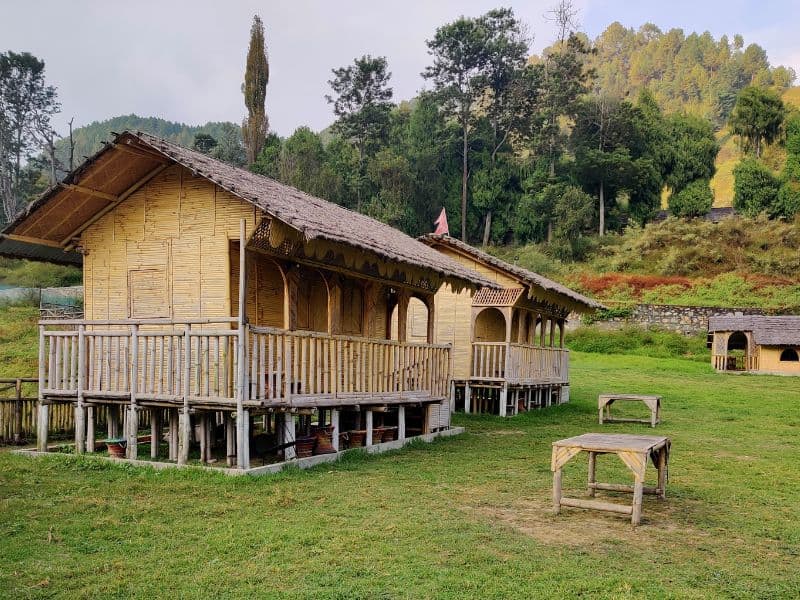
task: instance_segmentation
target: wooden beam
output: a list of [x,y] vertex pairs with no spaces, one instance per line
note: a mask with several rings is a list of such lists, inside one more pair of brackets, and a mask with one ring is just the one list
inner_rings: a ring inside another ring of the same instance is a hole
[[39,245],[62,249],[64,244],[56,241],[14,234],[0,234],[0,238],[5,238],[14,241]]
[[61,246],[68,244],[71,240],[114,208],[168,167],[172,163],[166,163],[160,165],[148,173],[141,179],[130,187],[124,192],[118,196],[116,201],[109,204],[87,221],[81,225],[72,232],[61,242]]
[[112,202],[116,202],[120,199],[118,196],[76,184],[65,184],[61,183],[59,187],[100,198]]

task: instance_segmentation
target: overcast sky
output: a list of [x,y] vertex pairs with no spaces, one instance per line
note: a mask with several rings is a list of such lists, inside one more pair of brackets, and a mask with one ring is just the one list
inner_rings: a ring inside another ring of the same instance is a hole
[[[389,2],[374,0],[269,0],[255,1],[101,0],[2,0],[0,7],[0,50],[29,51],[46,61],[48,81],[57,86],[64,113],[55,122],[59,129],[73,115],[77,126],[123,114],[161,117],[190,124],[224,120],[240,122],[245,110],[240,90],[252,15],[260,14],[265,24],[271,73],[267,96],[267,110],[273,129],[286,136],[301,124],[320,130],[332,122],[331,108],[324,99],[331,68],[351,63],[357,55],[387,55],[396,101],[413,97],[425,85],[419,74],[429,62],[425,42],[438,26],[463,14],[471,17],[510,2],[474,0],[409,0]],[[746,43],[755,42],[766,48],[772,64],[785,64],[800,72],[800,42],[796,32],[800,16],[799,0],[768,1],[722,0],[576,0],[583,29],[593,38],[614,20],[632,28],[650,20],[664,30],[679,26],[687,32],[708,30],[714,35],[742,33]],[[534,36],[535,52],[552,42],[553,28],[544,16],[556,0],[510,1],[517,15],[528,24]]]

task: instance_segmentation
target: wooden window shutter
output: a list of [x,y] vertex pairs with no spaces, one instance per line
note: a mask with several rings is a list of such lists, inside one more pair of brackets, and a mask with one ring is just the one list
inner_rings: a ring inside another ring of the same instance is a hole
[[159,318],[170,317],[170,310],[166,272],[164,268],[131,269],[128,274],[129,294],[129,312],[130,318]]

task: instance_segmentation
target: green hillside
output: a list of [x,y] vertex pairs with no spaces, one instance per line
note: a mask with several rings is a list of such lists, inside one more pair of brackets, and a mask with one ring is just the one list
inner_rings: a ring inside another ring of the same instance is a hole
[[[113,132],[121,132],[125,130],[142,131],[150,133],[169,140],[184,146],[191,146],[194,140],[195,135],[199,133],[206,133],[217,139],[223,137],[226,129],[231,127],[238,128],[236,124],[228,122],[209,122],[203,125],[193,126],[156,117],[141,117],[134,114],[114,117],[103,121],[96,121],[74,130],[73,135],[75,143],[75,165],[80,164],[84,158],[90,156],[99,150],[104,142],[109,140]],[[57,144],[57,150],[59,159],[63,165],[68,165],[68,139],[61,139]]]
[[[725,207],[732,206],[734,191],[734,185],[733,170],[741,158],[741,154],[736,137],[731,135],[726,128],[717,133],[720,146],[720,150],[717,156],[716,165],[717,172],[711,182],[711,186],[715,196],[714,207]],[[765,161],[777,171],[782,168],[786,156],[781,145],[776,145],[765,150]],[[783,95],[784,102],[791,108],[800,110],[800,85],[786,90]]]

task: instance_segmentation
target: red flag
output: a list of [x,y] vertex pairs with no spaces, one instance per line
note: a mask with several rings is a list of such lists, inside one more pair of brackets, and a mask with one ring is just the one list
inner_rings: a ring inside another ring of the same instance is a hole
[[434,233],[434,234],[439,235],[449,235],[449,229],[446,212],[444,206],[438,218],[434,223],[436,227]]

